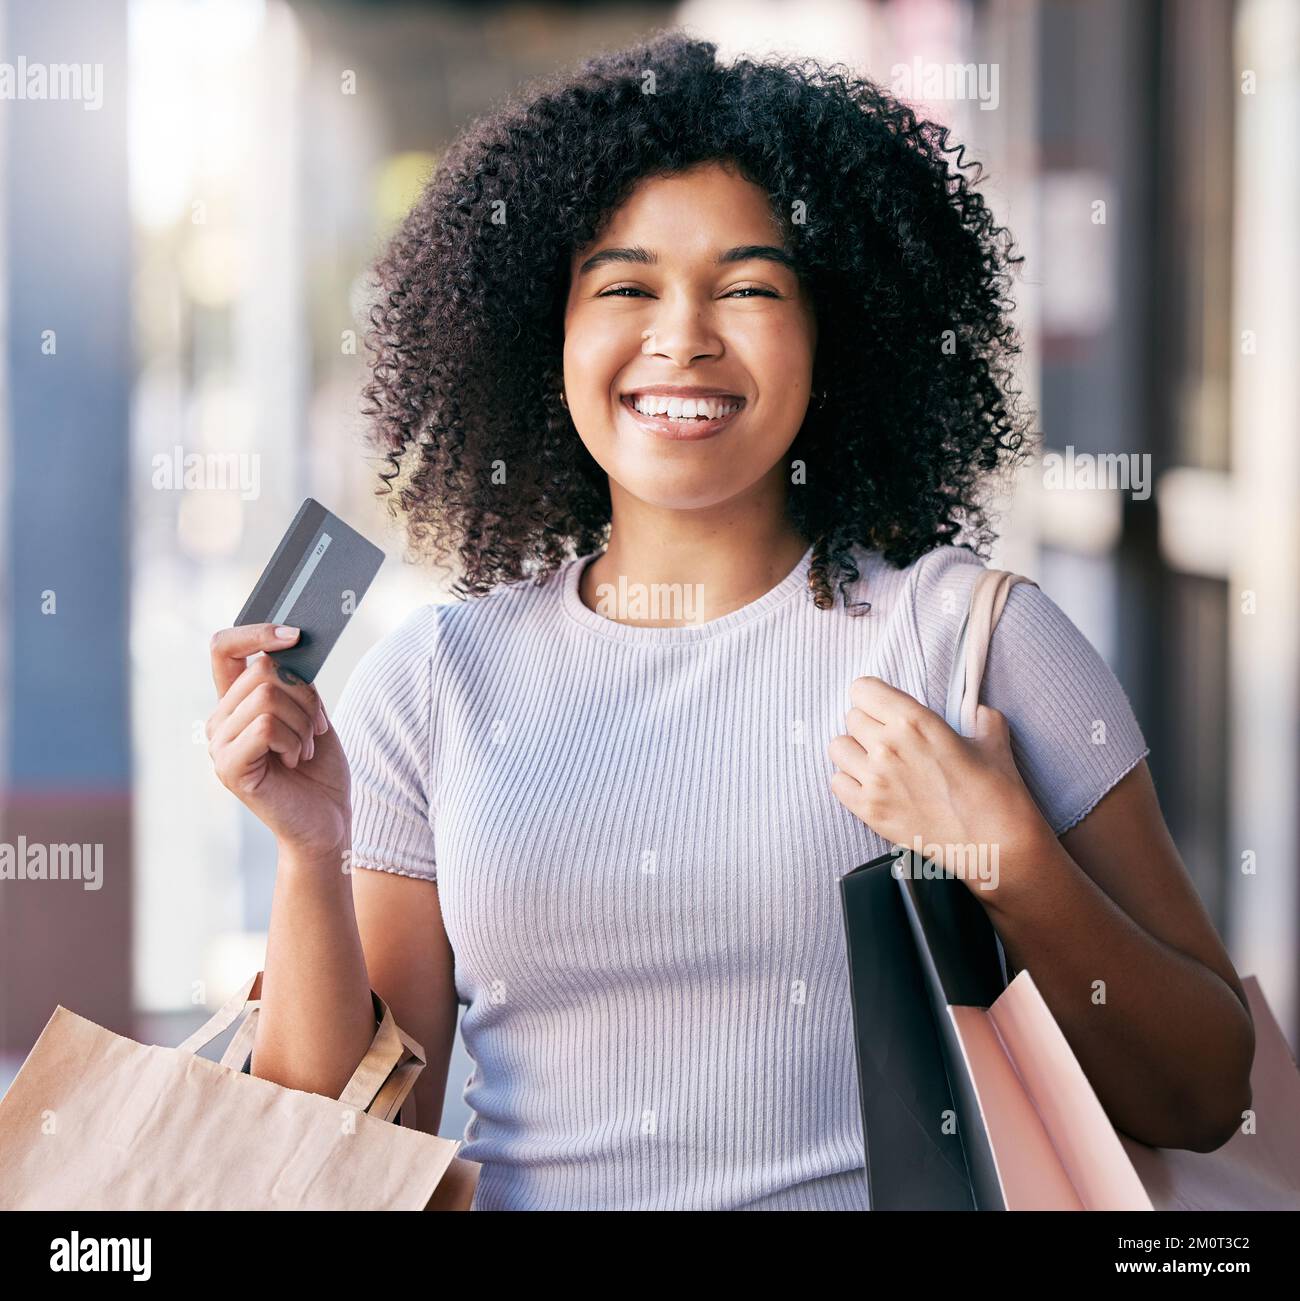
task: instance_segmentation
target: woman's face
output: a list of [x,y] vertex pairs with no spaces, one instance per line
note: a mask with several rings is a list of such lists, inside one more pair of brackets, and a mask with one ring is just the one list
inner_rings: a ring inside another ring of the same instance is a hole
[[[564,380],[570,415],[586,448],[619,489],[647,504],[677,510],[709,508],[776,485],[785,496],[784,456],[801,427],[809,402],[817,330],[812,306],[792,269],[779,260],[784,243],[764,190],[719,164],[709,162],[677,175],[643,179],[594,243],[574,255],[565,319]],[[680,419],[682,395],[666,414],[638,414],[631,401],[660,408],[675,388],[699,388],[716,395],[712,405],[696,406],[694,418]]]

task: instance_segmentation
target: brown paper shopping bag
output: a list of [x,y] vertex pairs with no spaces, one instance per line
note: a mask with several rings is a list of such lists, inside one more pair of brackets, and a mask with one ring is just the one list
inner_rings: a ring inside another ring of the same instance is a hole
[[[421,1046],[398,1028],[388,1006],[372,993],[379,1023],[372,1045],[338,1100],[289,1088],[238,1071],[251,1046],[261,985],[259,971],[207,1023],[176,1048],[140,1045],[58,1006],[0,1104],[0,1209],[98,1210],[469,1209],[480,1166],[455,1157],[460,1143],[414,1130],[410,1091],[425,1061]],[[247,1015],[218,1065],[196,1053],[224,1031],[242,1014]],[[405,1125],[388,1123],[401,1111]]]

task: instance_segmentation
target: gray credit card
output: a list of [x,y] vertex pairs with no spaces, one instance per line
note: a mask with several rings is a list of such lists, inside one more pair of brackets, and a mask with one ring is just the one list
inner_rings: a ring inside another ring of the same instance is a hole
[[383,552],[311,497],[302,504],[233,625],[267,622],[301,628],[300,638],[290,648],[270,653],[271,659],[311,683],[356,609],[383,561]]

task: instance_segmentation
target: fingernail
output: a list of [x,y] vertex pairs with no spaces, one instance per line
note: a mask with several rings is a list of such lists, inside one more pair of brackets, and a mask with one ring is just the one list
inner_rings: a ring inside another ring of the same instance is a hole
[[326,732],[328,725],[323,712],[318,710],[316,718],[314,731],[316,735],[322,735]]
[[274,631],[275,638],[282,640],[291,640],[297,637],[299,631],[297,628],[289,626],[277,626]]

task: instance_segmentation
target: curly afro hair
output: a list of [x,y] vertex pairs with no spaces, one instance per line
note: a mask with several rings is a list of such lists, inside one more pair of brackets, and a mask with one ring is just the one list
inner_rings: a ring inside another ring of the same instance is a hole
[[811,405],[787,458],[804,462],[788,492],[789,520],[814,545],[809,585],[820,609],[860,578],[849,548],[860,544],[900,567],[946,541],[985,555],[994,538],[983,496],[992,472],[1029,457],[1010,361],[1020,350],[1007,297],[1012,241],[971,186],[961,146],[948,144],[948,129],[925,119],[843,65],[775,58],[718,63],[715,45],[672,29],[529,87],[457,136],[376,265],[367,344],[373,362],[362,405],[369,441],[386,461],[377,492],[405,514],[408,546],[443,563],[458,554],[457,596],[478,596],[531,575],[539,584],[565,560],[603,548],[612,518],[608,478],[583,445],[561,401],[564,310],[572,261],[641,178],[724,161],[766,191],[817,313],[818,341],[812,381],[827,399]]

